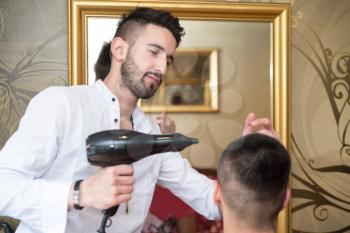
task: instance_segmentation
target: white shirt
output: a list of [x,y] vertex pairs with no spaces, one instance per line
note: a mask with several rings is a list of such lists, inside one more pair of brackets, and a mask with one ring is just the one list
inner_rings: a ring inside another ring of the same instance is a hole
[[[86,207],[82,210],[67,209],[68,195],[72,182],[79,179],[85,179],[96,173],[101,168],[90,165],[87,160],[85,141],[88,135],[99,131],[119,128],[120,111],[118,101],[102,81],[97,81],[94,86],[51,87],[41,92],[31,100],[17,130],[8,141],[0,153],[0,214],[14,217],[23,220],[15,233],[93,233],[99,227],[102,217],[101,210]],[[125,203],[121,204],[116,214],[112,219],[112,226],[106,231],[123,233],[134,232],[141,232],[142,225],[148,213],[156,182],[169,189],[200,213],[211,219],[219,217],[219,212],[213,201],[213,183],[209,179],[192,169],[187,160],[183,159],[179,153],[161,153],[133,163],[135,183],[131,199],[128,203],[128,214]],[[133,113],[134,130],[145,133],[156,134],[160,133],[159,127],[137,107]]]

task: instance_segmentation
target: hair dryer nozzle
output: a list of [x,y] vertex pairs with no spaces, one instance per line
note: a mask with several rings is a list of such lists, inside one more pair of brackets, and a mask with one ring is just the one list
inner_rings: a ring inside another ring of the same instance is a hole
[[191,138],[191,144],[198,144],[199,142],[199,140],[195,138]]
[[103,166],[111,166],[121,164],[128,164],[149,156],[154,154],[173,151],[180,151],[189,146],[198,143],[198,139],[190,138],[178,133],[163,135],[153,135],[127,130],[109,130],[96,133],[89,136],[86,141],[86,144],[88,160],[92,165]]

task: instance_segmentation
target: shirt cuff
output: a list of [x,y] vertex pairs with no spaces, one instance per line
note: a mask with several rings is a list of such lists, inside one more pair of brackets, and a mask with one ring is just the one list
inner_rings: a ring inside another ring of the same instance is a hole
[[65,231],[67,218],[68,204],[68,198],[69,192],[72,182],[73,181],[50,182],[44,181],[43,188],[43,192],[41,193],[42,199],[42,219],[41,224],[43,232],[58,233],[64,233]]
[[222,218],[222,216],[218,206],[215,202],[214,199],[214,190],[215,188],[214,181],[211,182],[213,182],[213,186],[211,187],[211,191],[209,193],[207,202],[209,206],[210,211],[208,215],[205,217],[210,220],[221,220]]

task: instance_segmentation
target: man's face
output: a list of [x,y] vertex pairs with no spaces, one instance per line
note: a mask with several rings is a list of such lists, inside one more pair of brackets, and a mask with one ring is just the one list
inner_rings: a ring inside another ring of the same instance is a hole
[[159,87],[165,75],[167,67],[172,61],[173,59],[172,55],[176,48],[176,41],[174,37],[168,29],[150,24],[149,23],[143,31],[139,33],[139,38],[129,48],[125,62],[121,65],[121,74],[124,85],[129,88],[132,93],[138,98],[146,99],[151,97]]

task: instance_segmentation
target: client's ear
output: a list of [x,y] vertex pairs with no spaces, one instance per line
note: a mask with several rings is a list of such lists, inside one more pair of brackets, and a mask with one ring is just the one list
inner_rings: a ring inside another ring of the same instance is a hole
[[287,188],[284,201],[283,204],[283,209],[286,208],[290,200],[291,196],[291,192],[290,188]]
[[219,206],[221,205],[222,193],[220,185],[217,180],[213,181],[215,182],[214,193],[214,202]]
[[125,61],[125,60],[127,56],[129,46],[127,42],[123,39],[120,37],[116,37],[112,40],[111,45],[111,53],[113,57],[114,57],[118,60],[122,62]]

